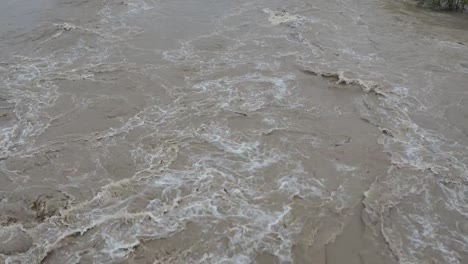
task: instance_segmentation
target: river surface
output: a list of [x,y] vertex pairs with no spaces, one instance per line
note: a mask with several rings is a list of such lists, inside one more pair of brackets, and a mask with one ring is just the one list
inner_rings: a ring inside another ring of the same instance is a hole
[[404,264],[468,263],[468,15],[437,13],[414,7],[413,1],[353,0],[41,0],[2,0],[0,4],[0,263],[289,263]]

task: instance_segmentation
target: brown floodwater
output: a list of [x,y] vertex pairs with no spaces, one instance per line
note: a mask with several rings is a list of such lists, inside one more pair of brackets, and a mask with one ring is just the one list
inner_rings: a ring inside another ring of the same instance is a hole
[[84,263],[228,263],[401,264],[468,263],[468,15],[436,12],[414,7],[413,1],[305,0],[170,0],[3,0],[0,4],[0,263]]

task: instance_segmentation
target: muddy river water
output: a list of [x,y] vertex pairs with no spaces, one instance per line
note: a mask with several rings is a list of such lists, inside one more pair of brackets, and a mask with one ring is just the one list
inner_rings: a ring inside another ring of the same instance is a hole
[[375,264],[384,263],[468,263],[468,15],[431,12],[402,1],[366,0],[61,0],[1,0],[0,5],[0,263],[317,263]]

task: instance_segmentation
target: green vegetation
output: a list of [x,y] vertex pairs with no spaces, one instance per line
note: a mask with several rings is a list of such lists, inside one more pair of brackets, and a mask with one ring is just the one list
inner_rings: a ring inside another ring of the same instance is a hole
[[435,9],[442,10],[458,11],[463,12],[468,4],[468,0],[415,0],[417,1],[419,6],[427,6]]

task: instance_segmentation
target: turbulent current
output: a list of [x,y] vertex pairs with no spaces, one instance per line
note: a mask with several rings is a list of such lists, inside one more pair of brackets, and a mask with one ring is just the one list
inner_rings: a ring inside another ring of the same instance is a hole
[[358,264],[402,263],[407,264],[468,263],[468,16],[416,8],[413,1],[349,0],[1,0],[0,5],[0,263],[264,263],[335,263]]

